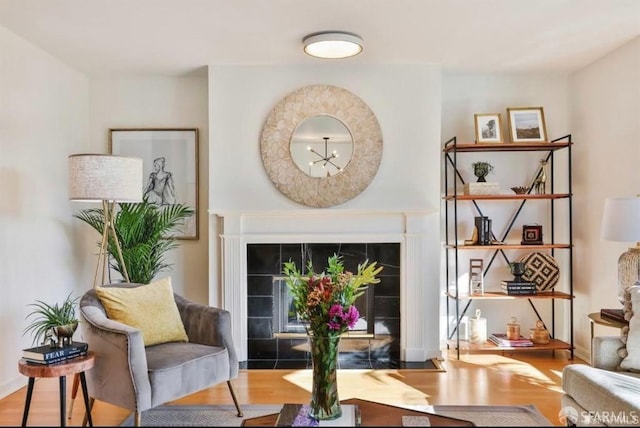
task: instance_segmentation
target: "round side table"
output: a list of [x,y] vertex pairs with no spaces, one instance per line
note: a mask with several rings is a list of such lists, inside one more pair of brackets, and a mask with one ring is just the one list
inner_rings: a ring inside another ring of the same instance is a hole
[[[25,405],[22,422],[22,427],[26,426],[34,386],[35,378],[44,378],[59,377],[60,411],[60,426],[65,427],[66,389],[66,376],[78,374],[80,378],[85,406],[89,410],[89,400],[86,383],[85,372],[93,367],[95,362],[95,355],[92,351],[88,351],[87,355],[69,360],[64,362],[47,365],[34,364],[26,362],[24,359],[19,360],[18,365],[19,372],[29,378]],[[90,412],[87,410],[87,418],[89,426],[93,426]]]

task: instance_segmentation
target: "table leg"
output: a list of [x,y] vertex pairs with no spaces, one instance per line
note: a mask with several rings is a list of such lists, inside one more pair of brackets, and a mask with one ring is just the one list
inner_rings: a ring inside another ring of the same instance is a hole
[[65,428],[66,422],[65,418],[66,414],[66,376],[60,376],[59,379],[60,404],[60,426]]
[[591,360],[590,362],[592,365],[593,361],[593,346],[594,330],[594,326],[595,322],[591,319],[589,319],[590,325],[590,358]]
[[93,427],[91,412],[92,405],[89,404],[89,400],[87,387],[85,374],[84,372],[80,372],[79,376],[82,387],[82,390],[88,423],[90,427]]
[[22,424],[23,427],[26,427],[28,415],[30,407],[34,385],[35,378],[29,376],[28,385],[24,411],[23,415]]
[[68,415],[68,419],[72,419],[72,413],[74,404],[77,394],[80,381],[79,376],[77,373],[74,376],[72,390],[71,397],[71,401],[69,406]]

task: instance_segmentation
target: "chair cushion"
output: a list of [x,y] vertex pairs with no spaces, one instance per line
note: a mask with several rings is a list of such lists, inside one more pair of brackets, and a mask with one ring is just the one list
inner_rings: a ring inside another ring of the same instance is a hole
[[152,392],[152,407],[171,401],[229,379],[230,365],[228,351],[224,348],[193,343],[179,343],[175,342],[146,347],[146,353],[149,377]]
[[96,292],[109,318],[138,329],[142,332],[144,345],[148,346],[170,342],[187,342],[188,338],[175,301],[170,276],[149,284],[135,287],[96,287]]

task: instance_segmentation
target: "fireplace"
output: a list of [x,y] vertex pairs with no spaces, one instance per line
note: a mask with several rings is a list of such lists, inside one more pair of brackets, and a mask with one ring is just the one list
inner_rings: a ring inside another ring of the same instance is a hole
[[[292,259],[299,267],[306,247],[313,246],[314,266],[325,266],[327,257],[338,251],[346,255],[344,267],[355,271],[358,261],[353,255],[363,256],[387,264],[381,274],[389,275],[395,270],[393,278],[384,278],[387,282],[375,285],[374,318],[374,340],[390,340],[379,347],[367,337],[358,337],[354,333],[349,340],[343,340],[341,345],[353,347],[364,353],[386,347],[403,362],[421,363],[428,359],[442,356],[439,327],[440,297],[438,292],[441,251],[439,235],[430,232],[439,228],[439,213],[364,212],[331,209],[333,210],[301,210],[240,212],[236,211],[212,213],[210,224],[211,237],[220,237],[220,246],[210,245],[210,305],[223,307],[231,313],[232,333],[239,360],[245,364],[257,349],[262,357],[281,357],[285,352],[297,353],[304,350],[306,339],[300,337],[300,333],[282,333],[274,337],[273,324],[273,299],[274,277],[282,276],[282,261]],[[383,251],[375,250],[379,248],[393,248],[394,261],[385,261]]]
[[281,368],[304,367],[311,364],[306,346],[306,332],[304,326],[298,319],[292,307],[292,299],[281,273],[283,263],[292,259],[302,270],[310,259],[316,271],[320,271],[326,266],[328,257],[335,254],[343,258],[346,270],[356,272],[358,264],[368,260],[375,261],[384,268],[378,276],[381,282],[367,287],[365,292],[355,303],[361,315],[361,321],[342,337],[339,362],[343,368],[369,368],[397,366],[400,354],[400,243],[294,243],[270,244],[247,244],[247,310],[248,340],[247,368]]

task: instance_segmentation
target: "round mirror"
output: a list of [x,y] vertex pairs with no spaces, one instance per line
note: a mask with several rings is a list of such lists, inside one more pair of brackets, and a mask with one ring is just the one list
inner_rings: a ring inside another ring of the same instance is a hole
[[331,116],[325,115],[316,115],[303,120],[298,126],[291,137],[290,148],[292,158],[297,167],[310,177],[331,177],[342,172],[351,159],[353,151],[353,139],[349,130],[343,122]]
[[[276,104],[267,117],[263,126],[260,148],[263,165],[274,186],[291,200],[310,207],[328,207],[344,203],[361,193],[372,181],[379,167],[382,155],[382,133],[374,113],[363,100],[345,89],[329,85],[312,85],[303,87],[288,94]],[[321,163],[326,163],[324,173],[316,175],[309,171],[309,162],[324,159]],[[311,153],[312,157],[293,161],[298,151]],[[309,140],[299,144],[293,141],[306,135]],[[337,144],[340,135],[351,142]],[[307,145],[316,151],[318,155],[307,149]],[[330,165],[327,158],[335,163],[337,167]],[[322,130],[307,131],[306,127]],[[327,121],[330,125],[321,125]],[[337,156],[332,156],[335,149]],[[331,131],[334,127],[339,130]]]

